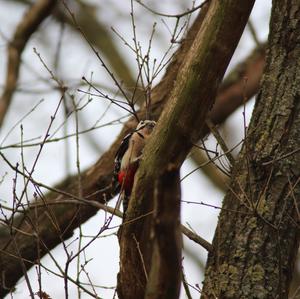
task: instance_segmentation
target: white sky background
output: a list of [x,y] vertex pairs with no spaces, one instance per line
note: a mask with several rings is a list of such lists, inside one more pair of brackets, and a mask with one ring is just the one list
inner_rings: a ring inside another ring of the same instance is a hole
[[[24,129],[24,140],[44,136],[59,99],[59,93],[51,91],[49,83],[55,86],[33,51],[34,46],[52,70],[53,54],[56,48],[60,29],[57,23],[47,20],[29,42],[22,56],[24,63],[21,69],[19,84],[20,92],[16,93],[0,133],[0,143],[12,127],[41,100],[44,101],[22,122]],[[63,36],[59,67],[56,71],[57,76],[63,79],[67,85],[79,81],[82,76],[89,78],[92,71],[94,82],[113,87],[112,83],[93,53],[78,34],[66,27]],[[76,173],[76,152],[75,137],[68,140],[68,152],[66,153],[66,142],[51,143],[45,146],[33,175],[34,179],[51,186],[59,182],[69,173]],[[115,287],[119,258],[117,236],[112,236],[98,239],[85,250],[87,259],[93,258],[86,267],[92,281],[95,285]],[[134,3],[138,38],[142,47],[146,51],[153,22],[157,22],[157,30],[150,53],[151,59],[162,57],[169,44],[170,34],[160,18]],[[106,150],[114,140],[122,125],[111,125],[80,136],[80,160],[82,170],[90,167],[100,156],[102,150]],[[6,46],[24,12],[24,6],[13,2],[0,0],[0,87],[2,92],[6,71]],[[110,0],[94,11],[106,25],[108,29],[112,26],[120,32],[127,41],[132,42],[132,28],[130,18],[130,1]],[[184,200],[203,202],[220,206],[223,196],[199,170],[182,183],[182,194]],[[188,222],[197,233],[208,240],[212,240],[218,213],[217,209],[191,204],[182,204],[182,223]],[[267,37],[271,0],[258,0],[253,11],[251,18],[260,40],[265,41]],[[91,126],[104,112],[108,105],[106,101],[95,98],[80,114],[81,120],[81,129]],[[243,121],[241,109],[234,113],[226,123],[228,136],[225,136],[230,144],[235,144],[243,138]],[[0,197],[1,203],[12,205],[13,174],[0,159],[0,178],[5,175],[4,180],[0,187]],[[42,276],[43,289],[53,298],[64,298],[64,289],[63,280],[54,276],[49,272],[43,271]],[[181,12],[187,7],[191,7],[192,1],[178,1],[176,5],[171,1],[146,1],[147,4],[158,11],[172,14]],[[202,282],[203,276],[200,267],[188,253],[184,258],[184,264],[187,281],[193,286]],[[232,61],[231,67],[247,55],[254,46],[253,40],[247,28]],[[97,215],[83,225],[82,230],[85,235],[95,235],[103,225],[104,213],[100,210]],[[205,265],[206,251],[184,237],[184,247]],[[116,36],[116,39],[128,64],[132,66],[132,70],[136,75],[137,69],[134,56]],[[111,107],[99,124],[105,124],[124,115],[124,111]],[[24,153],[27,168],[30,169],[36,157],[39,147],[25,148]],[[29,298],[29,293],[22,277],[12,298]],[[17,125],[1,146],[21,141],[20,125]],[[61,244],[51,252],[63,269],[66,257]],[[20,159],[20,149],[8,149],[2,151],[14,165]],[[98,295],[102,298],[112,298],[114,290],[97,288]],[[46,255],[42,260],[42,264],[58,273],[58,271],[50,257]],[[29,275],[34,291],[38,291],[36,270],[31,268]],[[61,108],[50,132],[52,132],[63,123],[63,111]],[[68,248],[76,253],[78,244],[74,241],[78,235],[78,229],[74,235],[66,244],[72,243]],[[190,162],[186,162],[182,169],[182,176],[191,171],[193,166]],[[70,298],[77,298],[77,288],[69,282]],[[75,132],[74,118],[68,121],[68,132]],[[76,279],[76,261],[70,267],[70,275]],[[173,28],[175,19],[163,18],[169,27]],[[248,121],[253,105],[253,100],[247,105]],[[199,298],[199,293],[191,288],[192,298]],[[84,95],[73,90],[77,100]],[[33,89],[40,93],[31,94],[25,91]],[[111,225],[116,225],[121,222],[116,218]],[[103,235],[109,234],[117,230],[108,230]],[[83,273],[81,281],[88,281]],[[92,298],[86,294],[82,294],[82,298]],[[32,187],[27,194],[32,198]],[[182,288],[181,298],[186,298]],[[66,156],[69,164],[69,171],[66,165]],[[214,148],[212,140],[207,143]],[[57,136],[62,136],[62,130]],[[35,69],[34,73],[29,69]]]

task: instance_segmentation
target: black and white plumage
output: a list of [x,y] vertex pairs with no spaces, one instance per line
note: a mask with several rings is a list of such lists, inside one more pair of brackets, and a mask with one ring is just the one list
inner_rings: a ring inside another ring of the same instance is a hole
[[123,200],[123,204],[124,214],[126,212],[130,195],[133,187],[134,179],[135,174],[138,168],[139,163],[144,147],[156,124],[155,121],[148,120],[140,121],[135,130],[129,134],[125,136],[115,156],[115,163],[113,181],[113,186],[115,193],[120,192]]

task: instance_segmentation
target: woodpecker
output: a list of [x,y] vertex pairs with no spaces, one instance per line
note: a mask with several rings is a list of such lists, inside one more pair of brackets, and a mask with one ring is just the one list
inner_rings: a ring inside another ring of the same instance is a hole
[[148,120],[140,121],[135,130],[129,134],[125,136],[116,154],[115,159],[115,163],[113,181],[113,187],[116,193],[120,191],[123,202],[123,215],[126,212],[134,181],[134,177],[139,165],[139,162],[142,156],[143,150],[144,147],[156,124],[155,121]]

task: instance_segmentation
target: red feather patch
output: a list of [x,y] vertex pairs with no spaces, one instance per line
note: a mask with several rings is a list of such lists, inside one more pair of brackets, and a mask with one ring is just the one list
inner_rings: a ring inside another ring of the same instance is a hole
[[126,195],[130,195],[131,193],[134,181],[134,177],[137,169],[137,165],[132,165],[125,170],[126,171],[120,171],[118,175],[118,180],[119,184],[123,187],[121,187],[125,192]]

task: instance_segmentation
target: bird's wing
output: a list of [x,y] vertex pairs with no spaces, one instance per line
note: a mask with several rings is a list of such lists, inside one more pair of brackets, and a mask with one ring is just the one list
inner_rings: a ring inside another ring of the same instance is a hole
[[129,146],[129,141],[133,133],[130,133],[126,135],[122,141],[118,150],[116,153],[114,163],[114,172],[112,182],[113,189],[114,193],[118,193],[120,191],[120,187],[121,187],[118,181],[118,174],[120,170],[121,166],[122,159],[125,153]]

